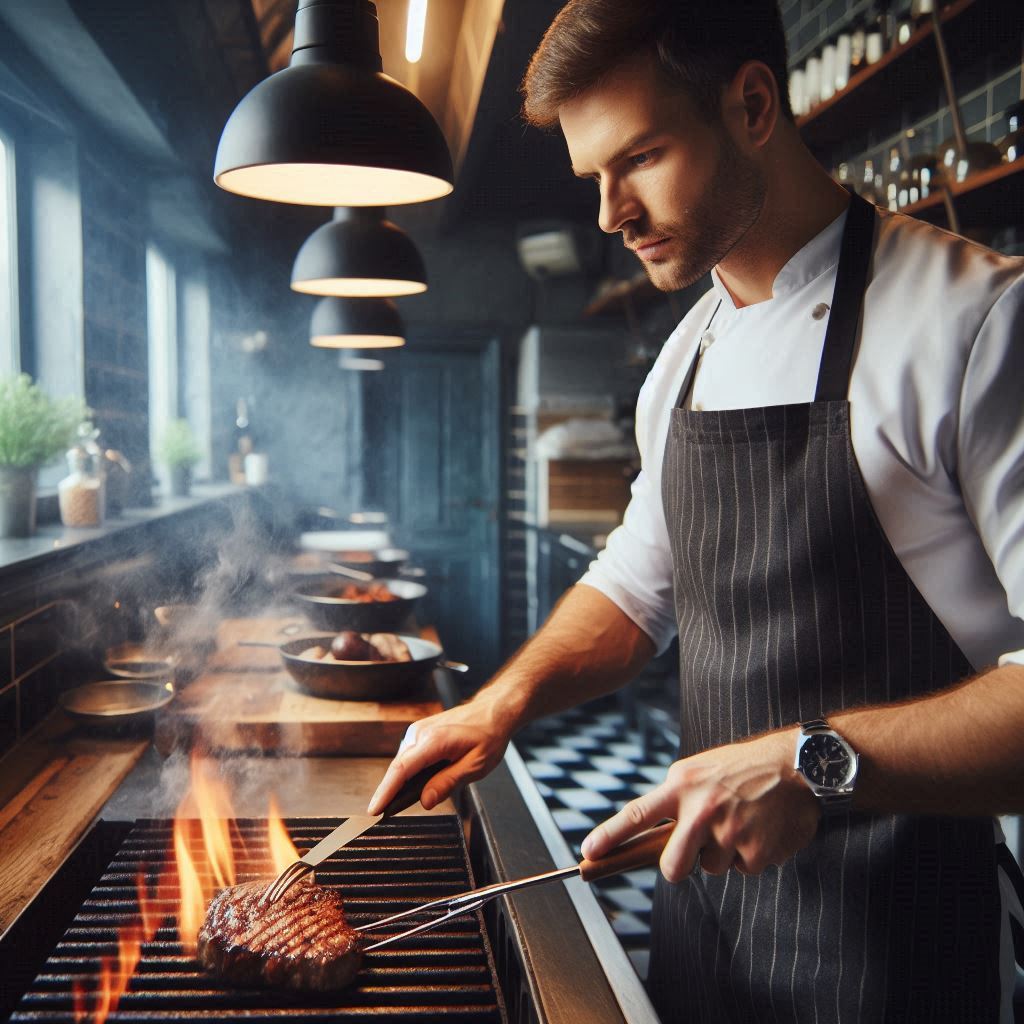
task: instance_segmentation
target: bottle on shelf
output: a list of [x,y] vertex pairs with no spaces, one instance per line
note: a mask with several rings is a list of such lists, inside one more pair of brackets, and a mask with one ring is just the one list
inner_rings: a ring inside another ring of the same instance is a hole
[[244,465],[245,457],[253,451],[253,444],[249,411],[249,404],[246,398],[241,397],[236,400],[236,414],[233,431],[234,439],[234,447],[229,457],[229,477],[232,483],[244,484],[246,480]]
[[850,75],[852,55],[852,30],[851,26],[846,26],[836,36],[835,72],[834,79],[835,91],[840,92],[847,86]]
[[77,445],[67,452],[69,475],[58,482],[58,502],[62,524],[71,528],[94,527],[102,525],[104,517],[103,483],[95,467],[93,458],[83,445]]
[[835,92],[836,66],[837,51],[834,39],[830,38],[825,43],[821,52],[821,77],[820,98],[822,102],[832,98]]
[[877,0],[876,7],[876,23],[880,39],[881,52],[879,57],[893,47],[896,41],[896,17],[892,9],[891,0]]
[[807,107],[804,101],[805,93],[805,71],[801,68],[793,70],[789,76],[789,91],[790,103],[794,117],[799,117],[807,113]]
[[815,54],[808,58],[805,66],[804,89],[804,105],[806,110],[811,110],[821,102],[821,58]]
[[1008,133],[1000,139],[997,145],[1004,159],[1009,163],[1024,157],[1024,97],[1006,110],[1004,115],[1007,123]]
[[878,62],[884,54],[885,50],[883,32],[883,27],[876,18],[866,29],[865,42],[865,65],[870,66]]
[[850,43],[851,48],[850,57],[850,72],[851,77],[866,67],[866,43],[867,29],[863,17],[857,17],[851,26]]
[[860,187],[858,191],[861,196],[868,201],[878,205],[881,201],[876,185],[876,175],[873,159],[865,159],[864,164],[862,179]]

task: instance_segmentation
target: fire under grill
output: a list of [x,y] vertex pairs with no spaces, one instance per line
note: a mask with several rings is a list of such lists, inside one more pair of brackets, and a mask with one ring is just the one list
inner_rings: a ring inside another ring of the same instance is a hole
[[[479,914],[456,919],[438,929],[368,954],[353,986],[334,994],[305,994],[278,990],[233,988],[204,973],[180,943],[177,931],[178,884],[164,868],[172,854],[172,821],[140,819],[131,829],[13,1012],[13,1021],[92,1022],[104,958],[118,958],[120,937],[140,920],[139,877],[143,875],[157,916],[165,914],[151,941],[143,941],[140,959],[109,1021],[275,1021],[375,1020],[497,1022],[507,1019],[488,937]],[[349,922],[359,925],[437,898],[473,887],[460,821],[454,816],[402,817],[376,827],[323,864],[316,872],[317,881],[340,890]],[[232,834],[238,882],[260,877],[255,865],[266,858],[266,821],[245,819],[237,821]],[[310,848],[339,823],[339,819],[286,819],[288,831],[299,850]]]

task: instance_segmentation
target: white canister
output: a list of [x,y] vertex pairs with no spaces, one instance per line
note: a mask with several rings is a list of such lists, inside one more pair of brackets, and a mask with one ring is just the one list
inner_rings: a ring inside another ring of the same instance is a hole
[[796,69],[789,75],[789,92],[791,108],[795,117],[799,117],[808,111],[804,101],[805,77],[804,69]]
[[807,111],[813,109],[821,100],[821,59],[815,54],[807,60],[805,67],[804,92],[804,106]]
[[834,41],[829,41],[823,48],[821,58],[821,97],[823,101],[831,98],[835,93],[836,61],[837,51]]
[[834,83],[836,92],[843,90],[848,85],[852,55],[852,39],[850,30],[846,29],[838,35],[836,42],[835,71]]
[[257,486],[267,483],[269,474],[269,463],[267,454],[260,452],[250,452],[244,456],[244,472],[246,485]]

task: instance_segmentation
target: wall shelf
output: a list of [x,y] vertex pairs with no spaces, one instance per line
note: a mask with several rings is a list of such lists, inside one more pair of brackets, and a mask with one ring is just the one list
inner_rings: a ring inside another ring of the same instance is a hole
[[[854,75],[846,87],[798,119],[797,124],[807,145],[820,156],[850,137],[868,133],[874,124],[879,110],[890,106],[897,97],[902,104],[939,89],[940,74],[932,24],[928,22],[913,34],[905,44],[890,49],[879,61]],[[1019,0],[955,0],[940,13],[947,47],[954,69],[991,52],[993,41],[1020,34],[1024,27],[1024,4]]]
[[[1024,158],[974,174],[963,183],[954,183],[950,188],[958,216],[965,227],[999,227],[1018,222],[1024,221]],[[934,192],[926,198],[902,208],[900,212],[940,224],[946,224],[945,206],[941,192]]]

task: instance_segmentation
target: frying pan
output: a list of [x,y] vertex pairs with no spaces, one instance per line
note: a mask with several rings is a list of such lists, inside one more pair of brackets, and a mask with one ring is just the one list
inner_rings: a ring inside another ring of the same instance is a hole
[[170,703],[174,696],[173,683],[157,680],[132,680],[118,679],[89,683],[66,691],[60,695],[60,703],[65,712],[73,718],[94,728],[115,730],[149,724],[158,710]]
[[456,671],[465,672],[468,666],[444,660],[441,646],[420,638],[403,634],[395,634],[408,645],[412,660],[407,662],[326,662],[299,657],[301,651],[314,646],[329,648],[334,638],[334,634],[299,637],[281,644],[259,641],[241,641],[239,645],[275,647],[279,652],[285,669],[300,688],[313,696],[336,699],[382,701],[399,699],[416,692],[438,665]]
[[349,630],[364,632],[394,632],[405,623],[420,599],[426,595],[428,589],[420,583],[402,580],[377,580],[373,582],[384,584],[396,599],[391,601],[361,601],[330,596],[331,591],[339,591],[346,585],[338,575],[315,578],[297,589],[294,596],[307,616],[318,628],[338,631]]

